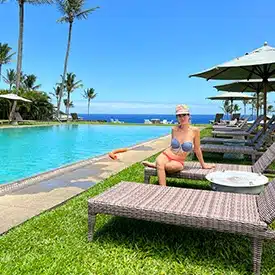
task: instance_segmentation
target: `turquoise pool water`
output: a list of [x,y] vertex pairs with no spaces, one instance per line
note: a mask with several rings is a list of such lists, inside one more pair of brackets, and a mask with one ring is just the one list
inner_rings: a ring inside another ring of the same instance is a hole
[[43,172],[71,163],[93,157],[97,155],[103,154],[117,148],[125,147],[170,133],[170,127],[144,126],[129,126],[95,125],[63,125],[61,126],[27,127],[25,128],[0,129],[0,184],[9,182],[34,175]]

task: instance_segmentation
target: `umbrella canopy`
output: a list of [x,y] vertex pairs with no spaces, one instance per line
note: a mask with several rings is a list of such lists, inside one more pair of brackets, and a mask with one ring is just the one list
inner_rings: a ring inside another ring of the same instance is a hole
[[[248,80],[240,80],[233,82],[215,86],[213,87],[220,91],[233,92],[251,92],[255,93],[262,92],[264,88],[263,83],[263,81],[259,79],[252,79]],[[275,91],[275,80],[274,78],[272,79],[268,79],[267,93],[268,92]]]
[[25,98],[19,96],[15,94],[2,94],[4,95],[0,95],[0,98],[3,98],[12,100],[21,101],[28,102],[32,102],[32,101]]
[[[221,85],[217,85],[213,87],[220,91],[237,92],[252,92],[257,94],[257,118],[259,114],[259,92],[263,92],[264,88],[263,81],[259,79],[252,79],[248,80],[241,80]],[[268,84],[266,88],[266,92],[268,92],[275,91],[275,80],[274,78],[272,79],[268,79]]]
[[198,73],[190,75],[190,78],[194,76],[208,79],[231,80],[239,80],[244,79],[248,80],[253,79],[260,79],[263,81],[264,93],[264,128],[266,128],[266,116],[267,100],[266,96],[268,83],[269,78],[275,77],[275,48],[268,46],[266,42],[265,42],[263,47],[257,49],[238,58],[233,59],[233,60],[214,67],[208,70]]
[[255,97],[241,93],[233,92],[226,92],[216,95],[217,96],[208,97],[208,99],[215,100],[230,100],[231,102],[231,109],[230,113],[232,114],[233,110],[233,100],[245,100],[254,99]]
[[215,100],[245,100],[254,99],[255,97],[241,93],[233,92],[228,92],[220,94],[219,94],[215,96],[209,97],[208,98],[208,99]]
[[224,80],[259,79],[263,79],[267,81],[270,77],[275,77],[275,48],[268,46],[266,42],[265,42],[263,47],[261,47],[249,53],[247,53],[243,56],[224,63],[202,72],[190,75],[191,78],[193,76],[205,78],[208,80],[211,79]]

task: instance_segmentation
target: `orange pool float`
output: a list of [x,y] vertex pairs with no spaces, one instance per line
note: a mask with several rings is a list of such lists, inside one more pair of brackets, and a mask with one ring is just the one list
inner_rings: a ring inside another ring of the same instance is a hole
[[128,151],[128,148],[120,148],[118,149],[111,151],[113,152],[108,153],[109,157],[114,160],[115,160],[119,157],[116,156],[117,153],[122,153]]

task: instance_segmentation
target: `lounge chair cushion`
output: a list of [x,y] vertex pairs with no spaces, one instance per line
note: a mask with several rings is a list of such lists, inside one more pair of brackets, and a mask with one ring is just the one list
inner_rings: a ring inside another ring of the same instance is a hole
[[194,227],[200,228],[213,229],[220,231],[238,232],[244,234],[249,234],[256,229],[259,231],[266,231],[267,225],[260,218],[257,207],[256,196],[252,195],[189,189],[145,184],[130,182],[122,182],[96,197],[89,200],[89,213],[104,213],[132,218],[148,220]]
[[[249,165],[226,164],[221,164],[217,163],[215,164],[215,168],[209,169],[202,169],[200,164],[199,162],[187,161],[189,162],[185,162],[184,167],[180,172],[169,174],[168,172],[167,175],[169,177],[195,179],[199,179],[203,180],[208,173],[215,171],[221,171],[225,170],[230,171],[237,171],[252,172],[252,167]],[[153,168],[145,167],[145,171],[147,175],[153,176],[157,176],[157,169]]]
[[237,119],[236,119],[229,121],[229,125],[228,123],[229,126],[233,126],[237,124]]
[[233,153],[237,153],[250,154],[254,152],[256,153],[257,152],[253,147],[236,145],[236,146],[219,145],[213,144],[203,144],[202,143],[201,148],[202,151],[213,152],[227,153],[228,152]]
[[264,221],[268,224],[270,224],[275,218],[275,180],[273,180],[266,186],[264,192],[263,192],[257,197],[257,201],[259,212],[260,217],[262,221]]

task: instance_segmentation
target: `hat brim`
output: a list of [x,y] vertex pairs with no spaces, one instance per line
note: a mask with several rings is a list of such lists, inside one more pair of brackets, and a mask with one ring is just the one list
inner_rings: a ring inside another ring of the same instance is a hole
[[190,112],[188,111],[179,111],[181,112],[176,112],[176,115],[185,114],[190,114]]

